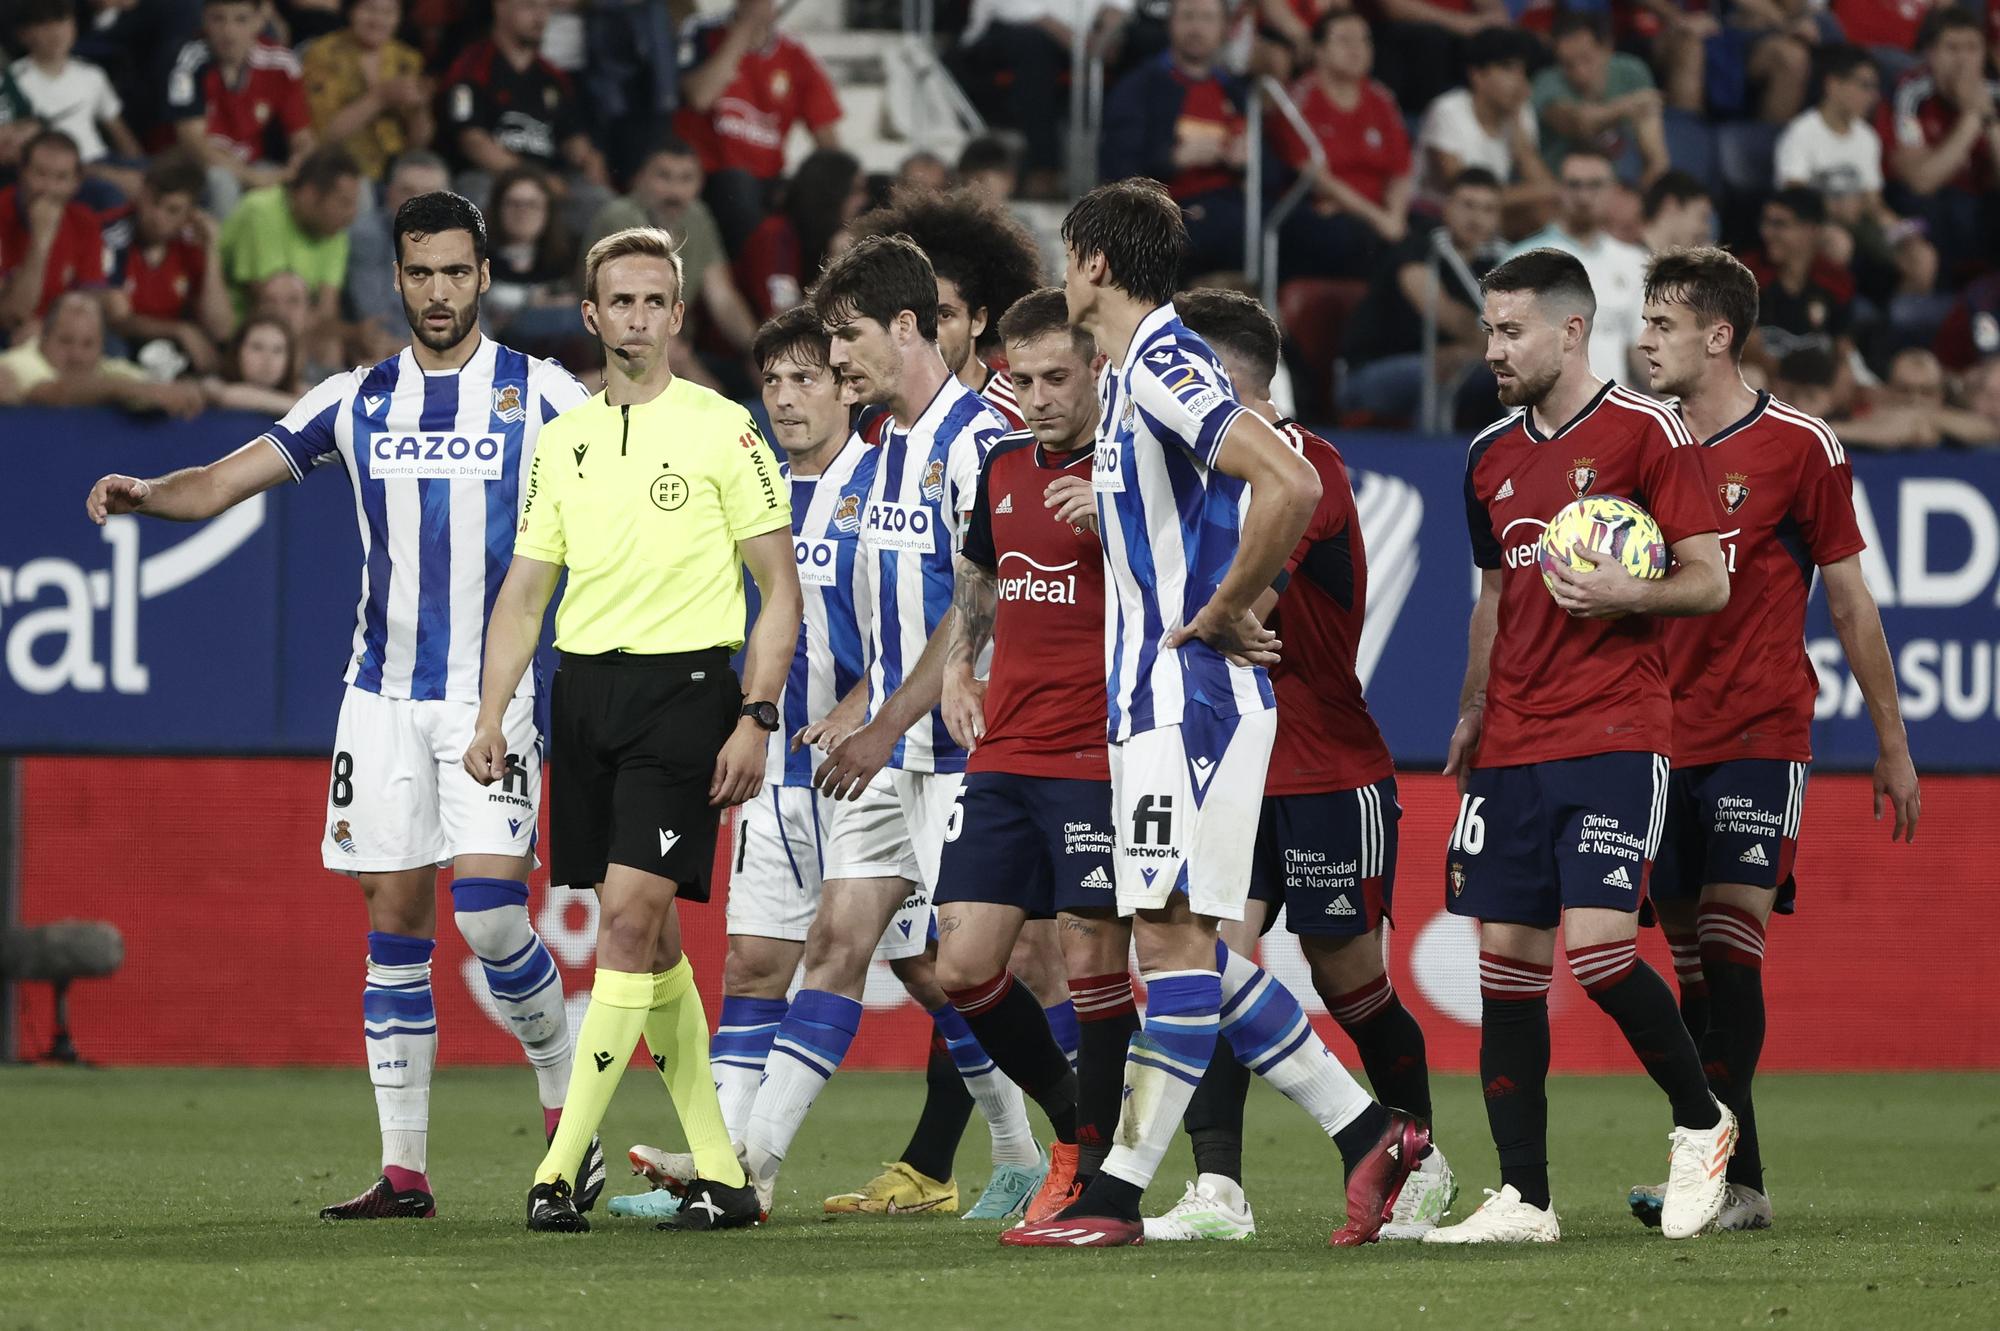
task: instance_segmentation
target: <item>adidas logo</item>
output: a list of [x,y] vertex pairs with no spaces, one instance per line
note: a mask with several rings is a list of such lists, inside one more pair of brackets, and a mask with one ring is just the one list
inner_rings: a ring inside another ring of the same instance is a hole
[[1345,917],[1352,917],[1357,915],[1356,908],[1348,901],[1347,896],[1343,895],[1336,898],[1324,908],[1324,914],[1328,916]]
[[1013,510],[1011,492],[997,504],[994,510],[995,515],[1010,514]]
[[1110,890],[1113,886],[1112,880],[1102,867],[1095,868],[1081,880],[1080,886],[1087,889]]
[[1511,498],[1514,494],[1514,488],[1510,477],[1503,481],[1502,485],[1495,495],[1495,502]]
[[1768,867],[1770,862],[1761,843],[1755,843],[1738,858],[1741,863]]
[[1625,866],[1621,864],[1601,880],[1604,884],[1629,890],[1634,886]]

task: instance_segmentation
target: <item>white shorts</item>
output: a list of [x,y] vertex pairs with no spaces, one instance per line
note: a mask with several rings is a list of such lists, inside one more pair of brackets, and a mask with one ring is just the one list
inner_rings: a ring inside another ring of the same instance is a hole
[[958,836],[963,816],[962,800],[964,773],[929,773],[894,771],[891,776],[908,830],[908,845],[916,863],[916,880],[921,886],[927,900],[935,895],[944,845]]
[[349,686],[339,712],[322,850],[324,866],[341,873],[391,872],[447,863],[461,855],[526,856],[534,850],[542,782],[542,739],[535,726],[533,697],[515,697],[502,718],[510,769],[505,781],[483,787],[464,770],[462,759],[474,733],[478,707],[474,702],[397,700]]
[[[766,785],[759,794],[737,810],[734,853],[726,904],[727,933],[804,942],[818,911],[825,876],[823,870],[828,834],[839,804],[809,787]],[[903,959],[923,952],[928,940],[928,897],[907,893],[878,944],[876,959],[886,961]],[[897,809],[892,794],[884,790],[882,801],[889,810]],[[889,873],[846,876],[889,877]]]
[[1277,726],[1274,709],[1221,718],[1201,705],[1189,703],[1182,724],[1157,728],[1109,746],[1115,824],[1119,833],[1116,851],[1116,898],[1121,915],[1163,907],[1176,890],[1185,894],[1194,913],[1230,920],[1242,920],[1248,894],[1268,764]]

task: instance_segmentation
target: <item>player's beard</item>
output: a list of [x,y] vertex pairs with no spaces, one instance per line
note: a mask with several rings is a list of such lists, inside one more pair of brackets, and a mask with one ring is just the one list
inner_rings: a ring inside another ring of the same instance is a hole
[[443,352],[460,345],[478,323],[479,303],[476,297],[465,309],[452,311],[452,320],[444,332],[433,332],[423,320],[434,306],[419,308],[405,302],[406,319],[414,337],[432,351]]
[[1499,385],[1497,394],[1501,403],[1507,407],[1538,406],[1553,388],[1560,376],[1560,364],[1542,374],[1531,376],[1517,366],[1509,366],[1512,376],[1510,381]]

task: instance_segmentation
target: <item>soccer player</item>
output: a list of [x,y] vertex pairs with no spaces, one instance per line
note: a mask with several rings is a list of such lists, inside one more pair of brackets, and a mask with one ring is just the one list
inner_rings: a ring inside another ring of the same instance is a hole
[[1103,1167],[1074,1203],[1045,1222],[1003,1232],[1002,1242],[1022,1246],[1117,1246],[1142,1240],[1139,1204],[1211,1056],[1226,1002],[1239,1056],[1310,1110],[1337,1143],[1348,1171],[1348,1219],[1334,1243],[1366,1242],[1380,1227],[1386,1202],[1416,1163],[1428,1134],[1414,1119],[1370,1103],[1316,1040],[1289,992],[1217,943],[1217,921],[1244,915],[1258,809],[1275,728],[1274,700],[1266,670],[1280,644],[1251,611],[1305,531],[1320,490],[1314,470],[1270,426],[1238,403],[1213,352],[1181,323],[1171,302],[1187,237],[1178,207],[1156,182],[1131,180],[1100,187],[1080,200],[1064,221],[1068,315],[1112,361],[1100,383],[1100,415],[1092,474],[1109,583],[1106,630],[1109,761],[1118,834],[1115,894],[1120,913],[1134,916],[1134,937],[1148,992],[1146,1018],[1128,1051],[1122,1117]]
[[[1681,980],[1683,1007],[1713,1091],[1737,1116],[1740,1135],[1718,1224],[1724,1231],[1769,1228],[1773,1209],[1764,1185],[1751,1087],[1766,1028],[1761,968],[1770,915],[1792,911],[1792,868],[1800,831],[1817,679],[1804,650],[1804,617],[1815,566],[1825,586],[1832,620],[1876,728],[1875,812],[1893,806],[1892,838],[1913,838],[1919,812],[1919,788],[1900,714],[1894,666],[1858,559],[1865,545],[1853,508],[1851,467],[1828,425],[1744,384],[1739,358],[1758,314],[1758,285],[1746,266],[1721,249],[1702,247],[1663,252],[1648,267],[1643,331],[1637,345],[1656,395],[1677,397],[1679,415],[1703,451],[1725,517],[1722,550],[1731,585],[1730,604],[1715,616],[1672,622],[1665,638],[1674,706],[1674,749],[1664,836],[1649,888]],[[1641,1221],[1659,1224],[1666,1187],[1633,1188],[1629,1203]]]
[[[745,1160],[756,1186],[768,1196],[789,1146],[819,1090],[843,1061],[857,1028],[868,959],[896,911],[910,903],[929,908],[948,825],[955,817],[965,758],[938,715],[955,557],[983,455],[1006,428],[998,413],[949,372],[937,348],[937,280],[923,252],[905,237],[864,238],[831,263],[813,290],[812,306],[830,335],[830,361],[861,401],[886,406],[894,419],[860,516],[860,534],[871,604],[867,692],[852,692],[806,739],[838,739],[813,776],[819,790],[841,801],[825,834],[825,885],[812,939],[808,940],[805,981],[779,1026],[751,1117]],[[995,1177],[969,1218],[1005,1201],[1004,1213],[1026,1203],[1046,1174],[1046,1158],[1030,1132],[1018,1089],[997,1076],[971,1086],[994,1129]],[[887,817],[867,792],[886,767],[897,798],[896,817]]]
[[[586,399],[581,384],[558,366],[489,341],[478,332],[479,298],[489,285],[485,225],[479,210],[458,195],[438,191],[407,200],[394,218],[395,280],[415,342],[387,361],[327,378],[263,435],[216,462],[147,481],[112,474],[96,482],[86,508],[94,521],[122,512],[198,522],[285,481],[327,466],[350,475],[360,516],[363,557],[362,595],[337,728],[322,853],[327,868],[358,878],[370,917],[362,1024],[383,1141],[382,1176],[358,1197],[320,1212],[326,1220],[435,1215],[426,1169],[429,1098],[438,1037],[430,974],[436,915],[436,865],[450,860],[455,924],[482,965],[495,1006],[536,1070],[546,1136],[555,1135],[571,1067],[571,1040],[557,966],[528,919],[528,885],[541,789],[542,741],[534,722],[534,681],[524,681],[503,710],[504,779],[491,791],[472,781],[456,760],[475,729],[487,605],[506,570],[521,493],[545,422]],[[603,1186],[602,1159],[592,1138],[576,1200],[587,1209]]]
[[[1279,413],[1268,393],[1280,359],[1280,328],[1259,302],[1240,292],[1209,289],[1181,293],[1174,302],[1184,323],[1214,349],[1243,404],[1274,425],[1318,472],[1322,491],[1311,522],[1274,587],[1258,599],[1258,615],[1290,644],[1269,673],[1279,716],[1244,920],[1220,925],[1225,943],[1246,957],[1281,906],[1327,1009],[1354,1042],[1379,1100],[1430,1121],[1431,1105],[1424,1035],[1393,989],[1384,964],[1383,924],[1392,906],[1399,815],[1392,760],[1363,698],[1356,665],[1367,591],[1366,553],[1349,475],[1335,447]],[[1185,1116],[1199,1175],[1174,1209],[1146,1223],[1147,1240],[1250,1238],[1256,1226],[1241,1186],[1243,1106],[1250,1074],[1220,1043]],[[1456,1187],[1442,1153],[1433,1145],[1397,1195],[1381,1238],[1418,1238],[1447,1212]]]
[[[1589,278],[1575,257],[1546,247],[1515,256],[1483,278],[1487,357],[1508,415],[1472,441],[1465,479],[1467,519],[1481,586],[1469,629],[1468,666],[1445,773],[1459,776],[1463,798],[1448,850],[1447,909],[1479,921],[1482,1036],[1479,1068],[1490,1127],[1499,1153],[1502,1186],[1465,1220],[1426,1233],[1429,1243],[1554,1242],[1561,1236],[1547,1175],[1548,996],[1558,922],[1572,974],[1617,1026],[1672,1105],[1671,1167],[1662,1228],[1671,1239],[1698,1234],[1722,1206],[1724,1166],[1736,1140],[1736,1118],[1713,1098],[1668,986],[1636,954],[1637,919],[1663,818],[1673,725],[1662,617],[1713,614],[1729,600],[1715,504],[1694,442],[1670,410],[1591,374],[1588,347],[1596,305]],[[1540,533],[1565,505],[1584,495],[1617,495],[1645,507],[1657,522],[1679,567],[1661,580],[1634,580],[1615,560],[1580,552],[1590,572],[1557,571],[1552,592],[1539,572]]]
[[[552,697],[553,878],[596,891],[600,903],[596,972],[568,1095],[569,1110],[528,1190],[526,1226],[536,1232],[586,1232],[572,1194],[584,1136],[596,1130],[642,1035],[674,1103],[697,1167],[680,1208],[661,1229],[716,1230],[755,1225],[763,1211],[732,1149],[710,1073],[707,1016],[681,941],[678,900],[707,901],[721,808],[741,804],[761,787],[769,738],[781,724],[774,700],[790,664],[801,616],[787,493],[753,420],[741,406],[671,373],[670,347],[684,320],[684,277],[672,235],[643,226],[611,233],[585,255],[583,321],[607,352],[606,389],[556,422],[530,476],[513,559],[495,598],[484,665],[478,728],[463,757],[467,771],[487,785],[505,773],[500,711],[531,660],[548,603],[568,570],[555,631],[562,657]],[[757,581],[761,610],[747,637],[741,686],[729,658],[746,643],[744,569]]]

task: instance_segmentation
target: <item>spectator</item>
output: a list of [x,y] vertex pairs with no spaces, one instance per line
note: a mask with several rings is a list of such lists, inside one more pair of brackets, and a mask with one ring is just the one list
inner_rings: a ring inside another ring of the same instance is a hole
[[184,420],[201,412],[204,402],[199,388],[188,382],[157,383],[147,379],[137,365],[125,360],[106,358],[104,312],[100,301],[88,293],[66,291],[52,304],[38,336],[0,355],[0,405],[22,404],[55,407],[116,406],[133,412],[162,412]]
[[1310,178],[1313,192],[1284,224],[1282,262],[1287,275],[1361,276],[1373,271],[1376,254],[1406,236],[1413,180],[1410,144],[1401,114],[1386,88],[1369,78],[1374,48],[1366,20],[1353,11],[1336,11],[1321,18],[1315,32],[1315,70],[1293,87],[1291,95],[1324,156],[1324,167],[1315,164],[1288,120],[1276,126],[1277,151],[1286,164]]
[[1822,347],[1806,346],[1791,351],[1779,358],[1772,373],[1771,392],[1781,401],[1808,415],[1832,422],[1834,415],[1834,385],[1840,371],[1831,353]]
[[1489,28],[1505,28],[1513,22],[1506,0],[1379,0],[1380,15],[1375,33],[1383,57],[1378,63],[1379,76],[1403,107],[1422,108],[1464,82],[1467,43],[1478,33]]
[[784,174],[786,141],[794,124],[805,123],[819,149],[837,148],[840,106],[830,79],[805,46],[777,30],[776,0],[738,0],[729,15],[695,23],[682,42],[681,107],[673,121],[678,134],[698,151],[707,176],[706,199],[725,236],[739,245],[763,220],[773,184]]
[[78,22],[77,55],[104,70],[123,106],[123,118],[142,146],[159,146],[174,137],[177,113],[168,105],[169,82],[186,42],[200,27],[200,0],[77,0],[74,6]]
[[402,0],[342,0],[347,26],[311,42],[302,53],[303,82],[318,141],[345,147],[367,179],[379,182],[391,160],[408,149],[429,147],[435,130],[428,89],[418,52],[394,37],[402,21]]
[[1011,201],[1018,191],[1020,180],[1020,154],[1008,137],[996,134],[984,134],[970,139],[961,152],[955,172],[960,183],[983,191],[1003,202]]
[[949,62],[973,101],[991,123],[1023,135],[1026,143],[1024,195],[1038,200],[1061,195],[1062,135],[1070,101],[1062,80],[1070,72],[1075,24],[1088,15],[1087,49],[1109,55],[1131,0],[972,0],[962,45]]
[[1662,175],[1647,188],[1643,196],[1643,247],[1655,255],[1669,249],[1709,245],[1713,243],[1715,216],[1713,201],[1705,185],[1690,173],[1674,170]]
[[1751,110],[1751,92],[1758,93],[1755,117],[1776,126],[1789,122],[1804,106],[1812,71],[1812,49],[1820,40],[1814,20],[1789,0],[1729,0],[1726,6],[1708,4],[1708,0],[1640,0],[1662,25],[1653,43],[1653,59],[1665,78],[1665,104],[1694,117],[1710,114],[1726,120],[1743,119]]
[[359,170],[344,150],[336,146],[317,150],[300,164],[289,184],[251,191],[223,225],[220,246],[225,275],[241,311],[250,305],[250,287],[277,272],[292,272],[304,279],[310,294],[311,312],[302,331],[305,354],[313,364],[336,364],[345,359],[340,303],[349,257],[348,227],[357,217],[360,189]]
[[896,188],[915,188],[938,192],[949,189],[953,184],[951,167],[937,154],[928,150],[918,150],[905,157],[899,165],[895,178]]
[[1320,19],[1333,9],[1348,7],[1340,0],[1256,0],[1249,8],[1254,20],[1254,37],[1249,59],[1249,74],[1255,78],[1269,75],[1288,85],[1307,70],[1314,61],[1314,30]]
[[14,81],[11,72],[4,63],[0,63],[0,180],[14,174],[18,166],[21,147],[43,128]]
[[1530,100],[1528,66],[1536,48],[1533,39],[1515,29],[1492,27],[1479,30],[1466,45],[1467,86],[1440,95],[1427,106],[1418,134],[1423,197],[1434,204],[1441,203],[1449,187],[1466,168],[1481,167],[1502,183],[1503,215],[1532,223],[1515,227],[1514,234],[1542,225],[1554,203],[1555,179],[1540,154],[1538,125]]
[[685,320],[670,352],[676,373],[696,373],[701,366],[694,349],[706,328],[712,328],[721,344],[740,354],[749,352],[758,323],[735,281],[717,223],[701,197],[704,181],[699,158],[690,146],[669,135],[651,152],[633,178],[628,194],[606,205],[593,220],[581,247],[586,253],[597,240],[616,231],[637,226],[660,226],[676,240],[681,261]]
[[218,216],[228,216],[243,193],[276,183],[315,145],[297,59],[289,49],[259,39],[263,11],[256,0],[202,0],[202,37],[183,45],[168,81],[167,101],[181,144],[202,156],[209,167],[210,205]]
[[1099,148],[1099,175],[1108,181],[1143,175],[1162,182],[1182,210],[1190,239],[1183,271],[1192,277],[1222,270],[1240,270],[1244,265],[1245,90],[1242,82],[1217,66],[1226,31],[1227,11],[1224,0],[1174,0],[1168,21],[1168,49],[1130,74],[1113,89],[1106,106]]
[[2000,258],[2000,208],[1996,208],[1996,161],[2000,161],[2000,110],[1995,107],[2000,85],[1986,75],[1987,39],[1978,19],[1956,6],[1934,10],[1923,22],[1919,39],[1924,65],[1906,76],[1878,112],[1877,129],[1887,149],[1890,174],[1910,196],[1911,211],[1925,220],[1947,279],[1956,279],[1967,268]]
[[280,318],[259,315],[246,321],[226,348],[220,374],[206,375],[200,382],[205,402],[213,408],[248,411],[284,416],[303,395],[300,354],[291,330]]
[[502,340],[534,352],[579,335],[583,331],[577,307],[581,292],[575,280],[581,257],[573,237],[558,214],[554,194],[539,168],[525,166],[504,173],[494,182],[488,250],[491,284],[482,301],[482,311]]
[[1825,351],[1835,362],[1836,375],[1832,386],[1836,402],[1844,406],[1852,396],[1852,277],[1820,256],[1819,232],[1825,221],[1825,205],[1819,194],[1807,187],[1790,187],[1779,191],[1764,205],[1760,227],[1763,251],[1748,262],[1760,285],[1759,327],[1745,357],[1767,365],[1782,361],[1793,350],[1809,347]]
[[1534,104],[1540,119],[1542,154],[1551,167],[1558,167],[1571,148],[1592,145],[1612,161],[1621,180],[1648,184],[1669,168],[1661,97],[1645,64],[1635,56],[1614,52],[1601,16],[1572,11],[1557,18],[1550,31],[1556,63],[1538,73],[1532,84]]
[[59,130],[42,130],[23,147],[19,182],[0,191],[0,329],[11,328],[48,312],[62,292],[82,288],[101,288],[105,280],[102,230],[96,215],[76,198],[82,182],[81,160],[74,142]]
[[[15,31],[28,54],[13,63],[10,73],[19,94],[48,127],[67,133],[77,145],[85,170],[115,183],[124,192],[137,186],[137,173],[128,164],[143,158],[140,144],[123,121],[123,105],[103,70],[72,55],[78,33],[71,0],[22,0]],[[119,165],[108,160],[113,154],[127,165]]]
[[802,162],[786,189],[782,206],[759,225],[746,241],[735,263],[736,285],[749,300],[760,321],[803,302],[805,290],[815,281],[846,225],[864,209],[868,196],[859,160],[841,149],[818,149]]
[[1433,314],[1437,324],[1437,377],[1450,384],[1464,368],[1482,363],[1484,346],[1479,293],[1467,290],[1448,269],[1440,269],[1441,281],[1433,282],[1430,258],[1434,244],[1446,243],[1477,279],[1498,263],[1502,189],[1496,175],[1481,166],[1462,169],[1446,194],[1441,225],[1410,236],[1392,251],[1371,281],[1370,291],[1347,325],[1344,355],[1350,369],[1341,391],[1341,405],[1385,422],[1408,423],[1418,410],[1427,368],[1422,352],[1424,318]]
[[415,150],[398,156],[389,170],[380,205],[360,214],[348,231],[350,251],[345,284],[346,307],[356,323],[358,358],[367,363],[378,362],[409,341],[409,328],[401,296],[393,285],[396,256],[393,239],[393,218],[401,205],[417,195],[449,189],[450,179],[444,161],[431,151]]
[[234,317],[217,251],[217,225],[198,208],[205,177],[200,161],[178,149],[155,160],[146,173],[134,203],[105,216],[102,230],[108,281],[119,296],[113,303],[112,329],[135,350],[148,341],[168,340],[197,374],[214,374],[220,363],[219,347],[229,336]]
[[1979,413],[1955,407],[1948,401],[1945,371],[1931,350],[1913,346],[1899,351],[1891,360],[1888,376],[1869,401],[1862,403],[1852,417],[1834,422],[1841,442],[1859,448],[1906,451],[1932,448],[1944,444],[1983,446],[2000,442],[2000,429]]
[[1933,9],[1943,7],[1944,0],[1832,0],[1828,7],[1845,40],[1865,48],[1876,65],[1891,79],[1899,77],[1917,64],[1922,22]]
[[1918,229],[1893,213],[1883,198],[1882,141],[1871,126],[1880,95],[1880,76],[1866,52],[1855,45],[1834,45],[1820,52],[1825,82],[1820,103],[1794,120],[1777,142],[1775,166],[1776,186],[1810,186],[1825,197],[1829,219],[1845,238],[1828,256],[1851,266],[1861,289],[1880,305],[1897,295],[1929,293],[1936,281],[1937,253]]
[[1547,227],[1515,245],[1512,254],[1543,247],[1559,249],[1576,256],[1584,265],[1596,298],[1596,312],[1592,326],[1590,352],[1591,371],[1599,378],[1646,384],[1633,351],[1640,329],[1647,250],[1611,235],[1605,226],[1616,183],[1610,159],[1597,147],[1582,146],[1569,149],[1560,164],[1558,217]]
[[492,178],[521,166],[540,166],[562,198],[571,221],[580,228],[609,197],[609,179],[603,155],[588,137],[571,80],[538,54],[549,20],[551,0],[494,0],[493,21],[488,36],[466,49],[446,72],[443,119],[449,131],[446,146],[461,163],[460,192],[474,199],[490,198]]
[[1978,363],[1965,378],[1964,392],[1968,409],[1985,421],[1993,438],[2000,438],[2000,356],[1989,356]]

